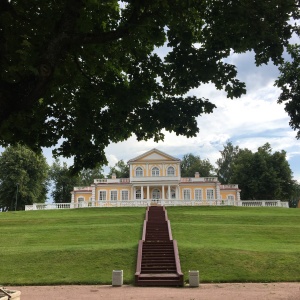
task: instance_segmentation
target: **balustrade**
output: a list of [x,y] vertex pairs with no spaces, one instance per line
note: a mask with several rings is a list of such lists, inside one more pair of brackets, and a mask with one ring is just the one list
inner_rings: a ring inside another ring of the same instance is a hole
[[66,203],[42,204],[25,205],[25,211],[34,210],[64,209],[84,208],[93,207],[145,207],[153,205],[174,206],[232,206],[255,207],[289,207],[287,202],[282,202],[279,200],[245,200],[237,201],[225,199],[195,200],[168,199],[155,199],[149,200],[143,199],[138,199],[134,200],[120,200],[94,201],[74,203]]

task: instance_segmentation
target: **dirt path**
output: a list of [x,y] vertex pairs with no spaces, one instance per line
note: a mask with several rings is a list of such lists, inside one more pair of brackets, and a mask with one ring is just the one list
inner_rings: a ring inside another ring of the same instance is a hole
[[5,287],[8,289],[13,289],[21,291],[21,300],[73,300],[81,300],[85,299],[89,300],[110,299],[128,299],[167,300],[165,299],[180,300],[184,299],[189,300],[279,300],[300,300],[300,283],[246,283],[228,283],[226,284],[200,284],[200,288],[191,288],[187,287],[181,288],[160,288],[136,287],[125,285],[121,287],[103,286],[99,285],[65,286],[34,286],[12,287]]

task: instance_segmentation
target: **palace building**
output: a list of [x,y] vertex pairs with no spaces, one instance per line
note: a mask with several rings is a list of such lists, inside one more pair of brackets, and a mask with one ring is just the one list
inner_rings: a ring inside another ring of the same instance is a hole
[[169,205],[198,205],[222,205],[220,204],[235,205],[240,201],[240,190],[237,184],[221,185],[216,177],[202,177],[197,171],[193,177],[181,177],[180,160],[155,148],[145,153],[128,161],[130,172],[129,178],[118,178],[114,175],[109,179],[95,179],[91,186],[87,187],[75,187],[72,192],[72,198],[71,202],[75,207],[120,206],[132,205],[141,206],[154,204]]

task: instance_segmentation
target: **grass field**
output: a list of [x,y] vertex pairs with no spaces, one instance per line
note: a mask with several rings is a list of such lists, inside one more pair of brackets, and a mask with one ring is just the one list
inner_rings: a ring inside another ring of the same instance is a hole
[[[111,284],[112,269],[124,269],[124,283],[133,283],[138,241],[141,237],[145,208],[90,208],[86,209],[19,212],[0,213],[0,285],[25,285],[80,284]],[[172,227],[173,236],[178,242],[181,263],[186,281],[188,277],[188,270],[199,270],[201,282],[258,282],[281,281],[300,281],[300,209],[217,207],[168,207],[167,211]]]

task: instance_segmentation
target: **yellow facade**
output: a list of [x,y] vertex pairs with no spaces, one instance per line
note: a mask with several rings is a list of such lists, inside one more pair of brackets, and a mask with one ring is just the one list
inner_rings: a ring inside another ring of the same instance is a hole
[[240,191],[237,184],[231,185],[221,185],[218,181],[216,177],[201,177],[197,172],[193,178],[182,178],[180,171],[180,160],[156,149],[153,149],[141,155],[128,161],[130,172],[130,178],[121,178],[101,179],[96,179],[90,187],[80,188],[74,188],[72,195],[72,202],[77,204],[79,200],[87,203],[108,202],[123,201],[136,201],[140,200],[155,201],[162,201],[162,202],[183,200],[188,201],[202,201],[206,202],[220,200],[225,200],[240,201]]

